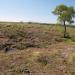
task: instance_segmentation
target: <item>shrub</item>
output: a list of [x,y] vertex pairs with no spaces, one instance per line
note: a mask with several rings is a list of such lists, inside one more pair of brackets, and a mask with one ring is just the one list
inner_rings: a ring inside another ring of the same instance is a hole
[[42,64],[45,65],[47,65],[49,63],[49,59],[48,56],[42,56],[38,58],[37,61]]
[[1,51],[4,47],[3,44],[0,43],[0,49]]
[[58,42],[63,42],[63,38],[55,38],[55,41]]
[[16,45],[16,48],[20,50],[22,50],[26,48],[25,44],[24,43],[20,43]]
[[28,24],[32,24],[32,22],[28,22]]

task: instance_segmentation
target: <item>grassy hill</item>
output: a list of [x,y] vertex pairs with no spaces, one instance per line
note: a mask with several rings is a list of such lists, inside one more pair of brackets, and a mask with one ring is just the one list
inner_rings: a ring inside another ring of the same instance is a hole
[[1,22],[0,25],[0,75],[32,75],[75,75],[75,28],[70,26],[67,27],[67,32],[69,33],[70,37],[71,38],[65,38],[63,37],[63,33],[64,29],[63,26],[59,25],[39,23],[35,23],[27,22],[29,23],[17,22]]

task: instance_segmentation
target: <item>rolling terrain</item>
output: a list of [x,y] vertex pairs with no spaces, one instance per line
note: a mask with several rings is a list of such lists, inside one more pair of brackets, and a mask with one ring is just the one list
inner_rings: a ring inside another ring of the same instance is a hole
[[67,26],[67,31],[70,37],[68,38],[64,38],[63,35],[64,31],[64,27],[60,25],[49,24],[41,23],[35,23],[29,22],[25,23],[21,22],[1,22],[0,25],[0,75],[75,75],[75,28],[71,26]]

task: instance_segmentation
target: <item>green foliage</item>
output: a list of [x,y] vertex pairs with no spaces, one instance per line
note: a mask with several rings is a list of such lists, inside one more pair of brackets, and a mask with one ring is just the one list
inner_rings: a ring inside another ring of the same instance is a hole
[[58,20],[64,25],[64,38],[68,38],[70,36],[67,36],[67,33],[66,22],[70,24],[74,22],[74,20],[73,20],[75,17],[75,11],[73,7],[71,7],[73,6],[69,7],[65,5],[61,5],[57,6],[53,12],[54,14],[58,16]]
[[65,21],[69,23],[73,23],[74,22],[73,19],[75,16],[75,11],[73,7],[71,7],[73,6],[69,7],[65,5],[60,5],[58,6],[57,6],[53,12],[55,15],[58,15],[58,20],[62,22]]

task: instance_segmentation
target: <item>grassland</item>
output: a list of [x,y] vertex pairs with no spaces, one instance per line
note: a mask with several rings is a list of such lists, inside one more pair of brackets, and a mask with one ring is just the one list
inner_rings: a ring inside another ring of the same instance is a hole
[[[63,33],[64,29],[63,26],[59,25],[46,24],[38,23],[33,23],[29,22],[27,23],[19,22],[21,23],[13,22],[1,22],[0,25],[0,75],[75,75],[75,28],[70,26],[67,27],[67,32],[69,33],[70,37],[71,38],[65,38],[63,37]],[[8,49],[8,51],[6,53],[5,51],[7,47]]]

